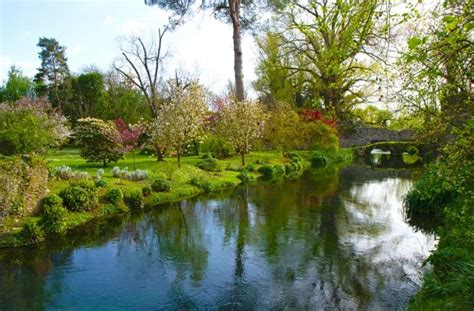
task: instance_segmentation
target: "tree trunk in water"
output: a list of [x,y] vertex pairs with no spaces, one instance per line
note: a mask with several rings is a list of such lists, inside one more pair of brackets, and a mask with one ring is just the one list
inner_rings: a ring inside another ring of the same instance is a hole
[[234,62],[235,83],[236,93],[236,97],[238,101],[243,101],[245,98],[245,94],[243,81],[242,62],[241,32],[240,17],[240,10],[241,0],[228,0],[229,4],[229,11],[232,23],[233,29]]
[[245,166],[245,154],[243,151],[241,154],[241,158],[242,166]]

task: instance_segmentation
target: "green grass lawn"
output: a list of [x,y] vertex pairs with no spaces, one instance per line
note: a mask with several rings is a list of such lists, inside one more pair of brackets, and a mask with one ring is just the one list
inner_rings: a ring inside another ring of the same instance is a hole
[[[95,180],[99,168],[104,170],[102,178],[107,184],[105,188],[98,188],[99,199],[111,188],[120,188],[126,198],[133,192],[141,191],[146,186],[150,186],[155,179],[163,178],[169,181],[171,187],[169,192],[154,192],[143,198],[146,206],[156,206],[162,203],[178,201],[205,192],[215,191],[221,189],[233,187],[241,183],[239,177],[241,166],[241,156],[236,156],[218,161],[221,170],[217,172],[211,172],[200,169],[196,165],[203,160],[201,156],[181,157],[181,167],[178,167],[177,158],[165,158],[165,161],[158,162],[154,156],[143,154],[135,154],[135,168],[147,171],[148,178],[141,181],[133,181],[111,176],[114,165],[122,169],[126,168],[130,171],[134,171],[134,161],[131,153],[125,155],[123,159],[104,168],[100,163],[89,163],[81,157],[78,149],[67,148],[52,151],[43,158],[50,167],[68,166],[75,172],[87,172],[89,177]],[[101,199],[99,205],[91,211],[79,212],[68,212],[65,222],[66,230],[83,224],[93,219],[110,215],[126,212],[130,209],[122,203],[115,207]],[[257,179],[261,174],[256,170],[263,165],[279,165],[283,167],[292,160],[284,157],[282,151],[256,151],[246,155],[245,159],[247,168],[253,167],[248,176],[252,179]],[[27,244],[21,234],[22,225],[29,220],[38,221],[41,215],[32,215],[19,220],[0,236],[0,247],[20,246]],[[70,180],[62,180],[55,178],[50,178],[48,189],[50,193],[58,193],[69,185]],[[348,154],[347,149],[331,154],[325,154],[329,158],[336,162],[346,159]],[[299,151],[297,152],[303,159],[301,168],[309,166],[309,158],[314,151]]]
[[[202,160],[200,156],[195,156],[183,157],[181,160],[181,167],[178,167],[176,158],[165,158],[165,162],[158,162],[154,156],[150,155],[135,155],[136,169],[146,170],[149,176],[147,180],[141,181],[130,181],[112,177],[111,171],[114,166],[134,170],[134,163],[132,153],[125,155],[124,159],[110,164],[104,168],[100,163],[89,163],[81,157],[78,149],[71,149],[52,151],[45,159],[49,165],[55,167],[65,165],[70,167],[75,171],[81,171],[86,172],[93,178],[99,169],[104,169],[105,173],[103,178],[111,186],[116,186],[122,188],[126,191],[141,189],[146,185],[150,185],[154,178],[162,177],[170,180],[172,187],[172,193],[177,190],[192,194],[193,186],[189,185],[190,180],[196,177],[205,179],[218,188],[218,184],[231,184],[235,185],[241,182],[238,178],[239,172],[226,170],[229,165],[235,168],[241,167],[241,161],[240,156],[238,156],[218,161],[222,168],[222,172],[208,172],[200,169],[195,165]],[[273,151],[266,152],[252,152],[246,156],[246,164],[255,164],[257,162],[273,165],[277,164],[284,165],[287,160],[283,156],[281,152]],[[67,181],[51,181],[49,189],[53,192],[57,192],[67,185]],[[163,194],[160,196],[169,197],[171,194]],[[252,173],[253,177],[257,177],[260,174]],[[157,203],[164,200],[159,199]],[[162,198],[166,201],[170,200]]]

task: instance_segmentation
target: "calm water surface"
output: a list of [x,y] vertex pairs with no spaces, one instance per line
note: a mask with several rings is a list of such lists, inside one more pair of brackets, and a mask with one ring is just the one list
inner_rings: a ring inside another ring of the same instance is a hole
[[330,309],[401,310],[419,287],[422,272],[421,264],[435,244],[434,237],[415,231],[404,222],[401,210],[401,199],[412,184],[411,171],[380,171],[354,166],[340,170],[332,168],[306,172],[300,179],[275,183],[262,183],[210,196],[192,199],[135,215],[115,218],[91,224],[82,229],[35,248],[0,250],[0,310],[39,309],[62,310],[107,310],[234,309],[321,310]]

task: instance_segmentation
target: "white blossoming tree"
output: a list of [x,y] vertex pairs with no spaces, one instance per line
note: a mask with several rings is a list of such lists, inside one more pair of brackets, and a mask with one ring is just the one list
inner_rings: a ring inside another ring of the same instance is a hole
[[239,101],[233,100],[224,106],[220,113],[219,120],[219,124],[218,128],[223,137],[232,144],[237,152],[241,155],[242,165],[243,167],[245,164],[245,156],[252,148],[256,140],[261,137],[263,133],[266,116],[260,103],[256,101]]
[[204,88],[196,82],[192,82],[186,85],[177,84],[173,83],[170,87],[170,98],[163,103],[151,125],[150,129],[151,140],[154,145],[173,147],[176,151],[178,162],[178,166],[181,166],[181,156],[187,145],[191,140],[198,139],[203,135],[204,125],[208,111],[206,104],[206,94]]

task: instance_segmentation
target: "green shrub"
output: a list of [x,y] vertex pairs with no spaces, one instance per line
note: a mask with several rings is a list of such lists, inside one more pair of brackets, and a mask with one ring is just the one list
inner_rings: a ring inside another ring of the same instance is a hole
[[169,192],[171,187],[169,181],[163,178],[158,178],[154,180],[151,186],[151,189],[155,192]]
[[239,172],[241,171],[242,167],[239,165],[233,164],[231,163],[227,165],[226,170],[230,171]]
[[[415,184],[412,190],[405,195],[403,200],[404,204],[404,210],[405,216],[409,223],[417,227],[430,231],[430,227],[439,223],[443,217],[444,208],[456,200],[458,192],[455,186],[450,182],[449,177],[442,174],[445,171],[438,165],[432,165],[427,169],[419,180]],[[426,219],[432,220],[430,223],[426,223]]]
[[67,210],[62,206],[62,199],[58,196],[53,194],[43,198],[41,205],[42,215],[39,223],[44,232],[48,233],[63,232],[66,226],[65,220],[67,214]]
[[245,184],[250,182],[254,179],[249,175],[247,170],[242,170],[242,171],[237,177],[241,182]]
[[294,152],[288,152],[286,155],[287,158],[293,161],[296,161],[301,162],[303,160],[301,156],[298,154]]
[[207,134],[200,146],[201,152],[206,153],[211,153],[215,158],[220,159],[226,158],[231,156],[234,151],[232,145],[227,142],[223,139],[218,136],[211,134]]
[[410,156],[414,156],[419,154],[419,151],[417,147],[413,146],[409,146],[406,151]]
[[147,186],[144,186],[142,189],[142,193],[144,197],[146,197],[150,195],[151,195],[152,191],[151,187]]
[[112,204],[118,205],[122,202],[123,198],[123,194],[121,189],[117,188],[111,188],[113,189],[109,189],[104,196],[104,200]]
[[107,204],[103,206],[98,210],[98,215],[103,216],[105,216],[119,213],[123,213],[129,211],[129,210],[126,205],[120,204],[119,205],[113,204]]
[[0,154],[8,155],[34,153],[35,152],[39,153],[44,151],[59,142],[62,138],[57,130],[64,128],[65,122],[57,115],[49,111],[53,110],[48,102],[40,98],[33,100],[25,98],[12,105],[5,103],[0,103]]
[[83,180],[74,181],[70,183],[70,185],[75,186],[77,186],[84,189],[89,192],[95,192],[97,188],[95,184],[92,180],[88,179],[81,179]]
[[300,174],[303,170],[304,167],[303,166],[302,162],[298,161],[291,161],[285,165],[285,175],[288,176],[294,176]]
[[23,201],[22,199],[23,195],[19,195],[21,196],[16,200],[13,203],[11,207],[10,212],[13,215],[20,215],[22,214],[24,210],[24,206]]
[[107,187],[108,183],[104,180],[102,179],[100,179],[95,182],[95,186],[98,188],[103,188]]
[[207,159],[212,158],[214,157],[212,153],[204,153],[201,157],[201,159]]
[[197,165],[200,169],[213,172],[222,171],[222,170],[219,165],[218,160],[212,157],[208,157],[204,159],[197,163]]
[[339,148],[339,140],[333,128],[323,123],[324,122],[302,122],[301,124],[300,133],[302,137],[302,141],[300,147],[302,149],[306,149],[319,150],[327,152],[332,153],[336,152]]
[[285,174],[285,170],[283,166],[279,165],[274,165],[274,171],[273,169],[274,173],[274,176],[283,176]]
[[200,177],[193,177],[190,182],[193,185],[199,188],[205,192],[207,193],[212,191],[212,185],[207,179]]
[[20,234],[23,241],[29,244],[34,244],[39,242],[44,239],[44,234],[41,228],[38,224],[36,220],[32,219],[28,219],[23,225]]
[[77,212],[91,210],[96,206],[98,202],[98,198],[95,185],[92,181],[84,180],[85,181],[74,182],[60,192],[59,195],[62,198],[64,207],[70,211],[74,211]]
[[144,207],[144,199],[142,191],[137,190],[133,190],[135,191],[131,191],[125,198],[125,201],[127,205],[133,209],[140,209]]
[[333,162],[338,163],[342,163],[346,162],[347,163],[352,161],[353,157],[352,153],[346,150],[340,150],[333,154],[333,159],[332,157]]
[[62,201],[61,197],[55,194],[52,194],[45,197],[41,200],[41,212],[44,213],[46,209],[54,207],[62,207],[63,202]]
[[257,170],[257,169],[256,165],[252,164],[248,164],[245,168],[250,172],[256,172]]
[[275,171],[274,167],[270,165],[264,165],[258,168],[258,172],[262,174],[262,175],[266,177],[270,177],[274,175]]
[[328,161],[328,160],[325,156],[318,154],[313,154],[310,158],[311,165],[314,167],[323,167],[327,165]]

